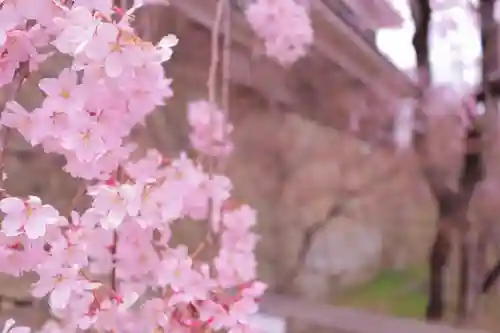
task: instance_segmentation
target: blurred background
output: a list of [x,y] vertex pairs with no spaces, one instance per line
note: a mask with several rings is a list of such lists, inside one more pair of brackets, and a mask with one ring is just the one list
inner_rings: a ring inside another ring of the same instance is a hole
[[[286,325],[263,324],[286,332],[383,333],[449,332],[442,326],[434,329],[416,321],[394,321],[393,317],[433,321],[500,332],[500,300],[494,274],[500,251],[500,234],[496,230],[500,196],[496,131],[497,40],[493,1],[439,0],[312,0],[308,2],[316,39],[308,55],[287,69],[265,56],[242,13],[248,1],[231,1],[230,50],[230,117],[234,125],[235,150],[225,168],[235,184],[235,196],[258,209],[260,242],[258,248],[259,274],[270,286],[268,299],[264,299],[263,311],[283,319]],[[210,59],[210,30],[215,18],[215,0],[170,0],[170,5],[153,4],[136,14],[137,29],[144,38],[156,41],[170,32],[180,37],[172,60],[166,63],[165,70],[173,78],[174,98],[132,134],[144,150],[153,146],[169,157],[189,148],[186,102],[207,96],[206,82]],[[65,161],[28,146],[19,136],[8,148],[8,190],[15,195],[33,194],[61,208],[76,192],[76,183],[60,169]],[[30,276],[20,281],[1,277],[2,317],[13,314],[21,320],[38,325],[45,315],[43,306],[31,302],[27,288]],[[203,237],[198,227],[185,222],[174,232],[175,241],[195,245]],[[42,97],[35,87],[39,77],[32,77],[20,93],[19,102],[30,109],[38,105]],[[49,59],[39,76],[56,76],[67,59]],[[307,315],[307,311],[321,313],[312,306],[322,305],[323,321]],[[355,312],[346,312],[338,307],[356,308]]]

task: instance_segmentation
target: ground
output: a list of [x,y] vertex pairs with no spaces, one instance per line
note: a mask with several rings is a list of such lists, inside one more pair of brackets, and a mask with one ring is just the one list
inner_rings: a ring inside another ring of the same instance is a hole
[[[402,270],[382,270],[377,277],[370,282],[360,287],[354,288],[345,292],[334,300],[337,305],[353,307],[379,313],[409,318],[422,319],[424,318],[427,299],[426,291],[427,285],[427,270],[425,266],[421,265]],[[500,299],[497,294],[486,297],[481,305],[485,311],[479,316],[477,322],[473,325],[493,332],[499,332],[500,326],[500,318],[497,311],[500,307]],[[450,315],[448,320],[452,321],[453,317]]]
[[421,318],[425,314],[426,298],[425,290],[426,284],[426,271],[424,267],[414,267],[412,268],[398,271],[394,270],[384,270],[372,281],[360,287],[349,290],[342,294],[336,303],[340,305],[365,309],[404,317]]

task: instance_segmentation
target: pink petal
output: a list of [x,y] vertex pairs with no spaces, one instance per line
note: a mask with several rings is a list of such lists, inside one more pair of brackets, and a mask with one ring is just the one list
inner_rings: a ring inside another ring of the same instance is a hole
[[43,206],[37,209],[36,211],[36,215],[37,219],[43,220],[46,224],[52,224],[58,221],[60,217],[58,211],[53,207],[49,205],[43,205]]
[[36,239],[41,237],[45,235],[46,229],[46,224],[44,220],[36,218],[30,218],[24,227],[26,235],[29,239]]
[[20,326],[19,327],[15,327],[10,330],[9,333],[28,333],[32,330],[28,327]]
[[61,284],[52,291],[49,302],[51,307],[57,309],[62,309],[66,307],[68,305],[69,299],[71,295],[71,288],[69,284]]
[[40,280],[34,284],[32,289],[31,292],[32,295],[37,298],[41,298],[48,294],[53,288],[54,287],[52,283],[48,283],[44,280]]
[[59,79],[58,79],[61,86],[67,88],[71,88],[75,86],[76,84],[77,78],[76,73],[68,69],[64,69],[60,74]]
[[110,212],[109,213],[106,217],[104,217],[102,223],[101,221],[102,226],[104,229],[109,230],[116,229],[123,221],[125,217],[126,213],[124,209],[122,210],[114,210]]
[[0,201],[0,210],[7,214],[18,214],[24,211],[25,207],[25,205],[23,201],[18,198],[12,197],[7,197],[9,198],[5,198]]
[[39,84],[40,89],[48,95],[51,96],[57,96],[61,91],[61,86],[57,78],[45,78],[40,81]]
[[123,65],[123,59],[120,53],[114,52],[110,54],[109,54],[105,61],[105,71],[108,76],[114,78],[118,77],[123,71],[124,66]]
[[116,41],[118,37],[119,33],[119,29],[113,24],[104,24],[99,27],[98,34],[98,38],[101,40],[109,42]]

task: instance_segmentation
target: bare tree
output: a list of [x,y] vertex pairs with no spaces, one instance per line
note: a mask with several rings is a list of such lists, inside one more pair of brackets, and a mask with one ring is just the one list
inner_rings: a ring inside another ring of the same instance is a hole
[[[460,282],[458,312],[460,317],[466,318],[470,304],[468,289],[470,285],[471,259],[471,250],[472,244],[469,236],[471,225],[467,218],[467,212],[472,195],[477,184],[483,177],[483,165],[480,150],[467,150],[463,156],[462,169],[458,189],[454,190],[448,187],[442,180],[443,171],[436,168],[430,163],[426,149],[426,131],[428,119],[425,111],[431,80],[431,75],[429,55],[429,36],[432,11],[429,0],[414,0],[410,2],[416,28],[413,40],[413,44],[417,58],[417,65],[421,90],[420,103],[419,109],[416,115],[420,130],[414,134],[414,147],[420,158],[422,172],[427,181],[438,206],[438,217],[435,238],[430,251],[429,260],[429,272],[430,276],[428,304],[426,314],[427,320],[441,320],[445,312],[444,294],[445,290],[445,268],[449,262],[454,232],[458,232],[460,239],[461,256],[460,261]],[[468,130],[465,145],[470,146],[470,141],[477,141],[481,134],[480,129],[474,124]]]
[[[485,129],[488,138],[484,153],[486,158],[492,158],[494,153],[494,147],[497,136],[496,126],[498,117],[498,110],[496,98],[498,95],[498,82],[491,81],[490,74],[497,70],[498,54],[497,49],[498,41],[497,30],[498,28],[493,15],[494,12],[495,0],[481,0],[479,4],[479,9],[481,28],[481,43],[483,55],[482,60],[482,71],[481,98],[485,107],[485,124],[490,124]],[[481,293],[488,293],[500,276],[500,259],[499,262],[487,272],[483,278],[480,290]]]

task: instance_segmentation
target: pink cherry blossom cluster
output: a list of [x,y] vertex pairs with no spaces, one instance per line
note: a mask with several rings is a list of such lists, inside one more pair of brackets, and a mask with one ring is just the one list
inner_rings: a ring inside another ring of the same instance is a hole
[[204,100],[198,100],[190,103],[188,107],[188,120],[193,129],[190,138],[192,146],[197,150],[208,156],[219,157],[227,156],[232,152],[233,146],[228,139],[233,129],[226,118],[223,112],[209,102]]
[[19,25],[18,20],[21,20],[20,15],[16,12],[14,7],[9,3],[4,3],[0,15],[0,88],[6,85],[12,81],[15,73],[19,70],[21,63],[27,63],[30,70],[34,71],[38,69],[38,65],[49,57],[52,53],[40,53],[40,50],[47,46],[49,42],[47,35],[40,25],[36,25],[28,29],[10,29],[11,26],[15,27]]
[[306,7],[303,3],[296,0],[255,0],[246,9],[246,16],[256,34],[259,38],[263,39],[267,55],[277,60],[283,65],[289,65],[306,55],[308,47],[312,44],[314,36],[311,21]]
[[[173,35],[166,36],[156,45],[138,38],[129,24],[135,7],[117,19],[110,0],[0,0],[0,82],[11,83],[27,67],[31,73],[48,57],[57,52],[72,57],[72,63],[56,77],[44,77],[38,85],[45,96],[43,103],[30,112],[14,101],[8,102],[1,115],[1,125],[17,130],[32,146],[41,146],[46,152],[63,155],[66,160],[65,170],[82,183],[82,193],[92,198],[90,207],[83,211],[59,211],[35,196],[12,197],[3,188],[0,209],[3,214],[0,236],[0,272],[18,277],[27,272],[35,272],[39,277],[32,287],[33,297],[47,298],[54,317],[39,331],[45,333],[74,332],[81,330],[104,332],[174,332],[178,333],[224,331],[235,333],[255,332],[248,318],[258,310],[258,301],[267,286],[256,279],[256,261],[254,251],[258,238],[252,230],[256,222],[256,213],[251,207],[231,200],[232,183],[225,175],[205,171],[204,165],[183,153],[178,158],[166,160],[154,149],[138,160],[130,158],[136,147],[127,140],[132,128],[143,123],[146,116],[172,96],[169,79],[164,76],[163,63],[169,60],[177,40]],[[188,118],[193,130],[190,141],[199,154],[209,157],[225,156],[233,150],[229,138],[232,128],[221,110],[207,102],[197,101],[188,106]],[[206,239],[193,253],[184,245],[172,246],[173,226],[189,220],[207,229]],[[29,328],[13,327],[14,321],[8,320],[3,332],[27,333]],[[206,246],[219,251],[202,260],[200,254]]]

